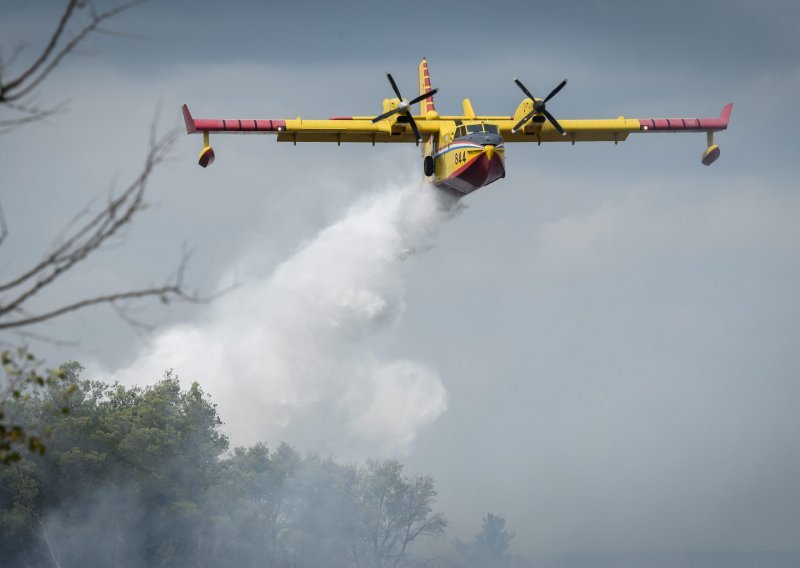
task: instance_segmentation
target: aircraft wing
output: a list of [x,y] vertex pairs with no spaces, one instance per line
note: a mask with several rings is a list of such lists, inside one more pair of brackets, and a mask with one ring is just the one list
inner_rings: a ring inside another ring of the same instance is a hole
[[[187,132],[255,134],[275,134],[278,142],[331,142],[339,144],[344,142],[377,143],[417,143],[416,137],[408,124],[399,121],[385,120],[373,123],[370,117],[335,117],[324,120],[284,119],[210,119],[194,118],[185,104],[182,108]],[[421,133],[430,134],[438,131],[439,126],[428,123],[420,117],[416,122]]]
[[553,142],[624,141],[630,133],[643,132],[714,132],[727,129],[733,105],[730,103],[723,108],[719,117],[707,118],[668,118],[658,119],[650,118],[642,119],[619,117],[615,119],[557,120],[566,132],[563,136],[549,121],[537,124],[530,121],[521,129],[513,133],[512,131],[518,120],[513,119],[497,121],[501,135],[506,142]]

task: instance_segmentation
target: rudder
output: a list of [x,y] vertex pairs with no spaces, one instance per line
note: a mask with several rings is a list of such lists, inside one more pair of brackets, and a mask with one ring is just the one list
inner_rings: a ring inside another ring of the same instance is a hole
[[[419,94],[421,95],[431,90],[431,84],[427,60],[423,57],[419,66]],[[435,110],[433,96],[424,99],[419,103],[420,109],[420,115],[425,116],[427,112]]]

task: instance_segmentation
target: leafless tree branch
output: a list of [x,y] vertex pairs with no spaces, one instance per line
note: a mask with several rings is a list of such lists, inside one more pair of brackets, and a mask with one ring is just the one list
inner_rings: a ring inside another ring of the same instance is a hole
[[111,237],[122,227],[127,224],[136,213],[143,208],[143,197],[152,171],[163,159],[165,154],[176,138],[176,132],[172,131],[160,139],[151,142],[144,166],[137,178],[117,197],[111,200],[106,207],[78,229],[39,263],[6,283],[0,284],[0,292],[12,291],[35,277],[39,277],[12,300],[0,304],[0,317],[19,306],[87,256]]
[[[69,313],[99,304],[108,304],[124,320],[137,329],[148,329],[147,325],[132,316],[132,306],[135,300],[152,296],[167,304],[173,301],[207,302],[215,297],[204,298],[184,286],[184,272],[190,255],[185,252],[176,272],[163,286],[151,286],[133,290],[102,293],[84,299],[67,302],[48,311],[31,310],[32,301],[44,290],[48,290],[79,263],[100,249],[109,248],[139,212],[146,208],[144,197],[149,179],[155,167],[166,159],[167,152],[177,135],[175,131],[159,138],[156,132],[157,118],[151,128],[149,149],[142,169],[132,183],[119,193],[112,190],[106,203],[96,212],[83,211],[72,221],[40,260],[27,269],[0,282],[0,330],[13,330],[47,321]],[[19,116],[0,120],[0,133],[44,118],[62,110],[63,106],[45,108],[32,102],[37,89],[66,56],[75,52],[88,35],[94,33],[119,36],[140,37],[108,29],[104,23],[144,0],[123,0],[114,8],[98,12],[90,0],[66,0],[66,6],[55,28],[38,57],[14,78],[6,77],[9,67],[24,49],[24,44],[18,45],[7,60],[0,57],[0,108],[16,112]],[[0,249],[5,243],[10,229],[0,205]],[[83,8],[87,21],[76,34],[69,36],[69,29]]]
[[24,42],[19,42],[12,51],[11,56],[6,59],[0,51],[0,78],[4,73],[6,68],[11,66],[16,60],[23,51],[29,46]]
[[8,235],[8,227],[6,222],[2,205],[2,202],[0,202],[0,248]]
[[143,321],[133,316],[129,304],[123,305],[117,302],[110,302],[110,307],[117,313],[118,317],[130,326],[138,334],[147,335],[153,332],[155,328],[155,325]]
[[[0,285],[0,292],[6,293],[6,299],[0,298],[0,330],[18,328],[39,323],[98,304],[109,304],[131,324],[134,320],[121,302],[149,297],[155,297],[165,304],[175,301],[197,303],[211,301],[211,297],[205,298],[187,290],[184,284],[184,274],[191,253],[185,251],[175,274],[163,285],[128,291],[102,294],[76,301],[42,313],[27,313],[24,309],[27,303],[40,292],[57,282],[59,278],[106,243],[124,227],[130,224],[135,215],[145,207],[144,195],[152,171],[164,158],[176,135],[175,130],[158,139],[153,126],[150,137],[150,147],[143,168],[135,180],[119,195],[110,199],[103,209],[83,224],[78,226],[59,244],[37,264],[8,281]],[[7,233],[5,221],[0,216],[0,227]]]
[[[11,104],[30,95],[66,57],[92,33],[97,32],[108,34],[109,30],[100,27],[102,23],[129,9],[144,0],[131,0],[111,9],[97,13],[90,4],[90,20],[71,39],[59,47],[68,24],[74,18],[75,12],[86,5],[86,0],[69,0],[61,17],[47,44],[37,59],[13,79],[5,80],[4,76],[7,65],[15,59],[22,50],[23,46],[16,47],[10,59],[0,66],[0,105],[11,108]],[[38,120],[56,112],[56,109],[47,110],[39,109],[20,118],[0,121],[0,134],[15,127]],[[126,35],[114,32],[113,35]]]
[[79,345],[79,341],[59,339],[51,336],[20,330],[13,333],[24,340],[29,339],[44,343],[47,343],[59,347],[73,347]]
[[70,0],[49,42],[37,60],[20,74],[17,78],[0,85],[0,103],[15,101],[27,95],[37,87],[63,59],[67,55],[104,21],[110,19],[137,4],[143,0],[135,0],[124,3],[117,7],[100,13],[93,13],[90,22],[85,26],[57,52],[56,48],[75,10],[86,4],[81,0]]
[[10,91],[25,83],[48,59],[54,50],[76,8],[80,7],[80,0],[70,0],[60,20],[47,45],[37,60],[26,69],[15,79],[3,84],[0,88],[0,101],[4,102],[9,100],[5,95]]
[[0,120],[0,134],[5,134],[20,126],[30,123],[40,121],[50,116],[61,113],[65,110],[66,104],[62,102],[51,108],[42,108],[35,106],[32,107],[7,103],[6,107],[18,112],[24,115],[17,118],[5,119]]
[[114,304],[121,301],[149,297],[158,297],[162,303],[167,304],[175,300],[179,300],[196,303],[201,303],[209,300],[192,295],[184,290],[182,281],[173,284],[157,287],[117,293],[107,294],[85,299],[44,313],[20,319],[0,323],[0,330],[25,326],[43,322],[90,306],[101,304]]
[[115,37],[119,37],[128,39],[132,39],[141,40],[150,39],[149,35],[120,31],[107,28],[96,27],[93,33]]

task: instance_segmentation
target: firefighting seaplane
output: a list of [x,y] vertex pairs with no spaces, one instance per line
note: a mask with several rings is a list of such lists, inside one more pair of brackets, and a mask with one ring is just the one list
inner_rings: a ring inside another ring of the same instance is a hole
[[[338,116],[325,120],[285,119],[209,119],[193,118],[186,104],[182,107],[187,133],[203,133],[204,144],[198,159],[199,166],[206,167],[213,163],[215,155],[209,141],[210,133],[271,134],[276,136],[278,142],[297,142],[370,143],[414,143],[421,146],[424,176],[436,186],[462,196],[505,177],[504,144],[511,142],[571,142],[618,142],[626,140],[630,133],[673,132],[706,132],[707,146],[701,157],[702,164],[709,166],[720,157],[720,149],[714,142],[714,133],[727,128],[733,105],[728,103],[717,118],[636,118],[557,120],[549,110],[548,103],[568,84],[566,79],[560,83],[544,98],[536,98],[520,80],[513,79],[525,96],[512,116],[494,116],[476,115],[469,99],[463,99],[463,115],[440,115],[436,110],[433,97],[439,89],[432,89],[427,61],[423,58],[419,66],[419,95],[410,100],[404,98],[391,74],[387,73],[387,78],[396,97],[383,100],[383,112],[376,116]],[[413,115],[412,107],[419,103],[419,115]]]

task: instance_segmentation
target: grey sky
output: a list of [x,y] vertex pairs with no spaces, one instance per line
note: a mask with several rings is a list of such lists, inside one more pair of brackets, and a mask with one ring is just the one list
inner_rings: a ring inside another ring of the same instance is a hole
[[[70,112],[0,138],[0,195],[12,232],[0,258],[0,277],[36,258],[70,216],[104,193],[116,175],[120,186],[140,167],[156,107],[164,130],[179,124],[178,106],[186,101],[197,116],[283,118],[376,113],[390,90],[383,74],[391,70],[405,92],[414,93],[419,57],[428,57],[439,110],[457,113],[462,97],[470,97],[478,114],[512,113],[521,96],[511,80],[517,75],[535,92],[544,92],[566,76],[571,83],[549,107],[557,117],[716,116],[725,103],[735,102],[730,130],[717,136],[723,156],[711,169],[698,164],[705,142],[703,135],[632,136],[624,144],[515,146],[507,150],[507,178],[466,198],[467,210],[441,227],[432,250],[404,262],[396,281],[404,309],[401,318],[364,341],[381,360],[410,359],[435,371],[447,392],[447,410],[418,432],[403,462],[436,478],[454,533],[474,531],[487,510],[505,514],[519,553],[635,550],[794,550],[800,537],[800,412],[800,303],[800,197],[797,192],[796,100],[800,92],[800,9],[796,2],[428,2],[395,11],[388,3],[224,2],[147,2],[114,22],[114,29],[147,35],[143,40],[99,36],[54,74],[42,91],[42,102],[69,101]],[[101,290],[161,281],[175,266],[184,240],[197,248],[188,278],[210,291],[233,272],[258,280],[341,217],[351,204],[391,182],[402,183],[421,171],[416,148],[276,144],[268,137],[216,136],[217,162],[205,172],[195,165],[200,138],[183,136],[149,188],[154,207],[140,218],[120,246],[94,259],[44,303]],[[50,363],[75,357],[95,369],[121,369],[135,363],[144,342],[112,314],[98,308],[34,331],[81,341],[77,347],[34,346]],[[5,54],[23,37],[34,52],[58,16],[51,7],[7,0],[1,4],[0,39]],[[196,327],[213,318],[205,307],[148,308],[141,317]]]

